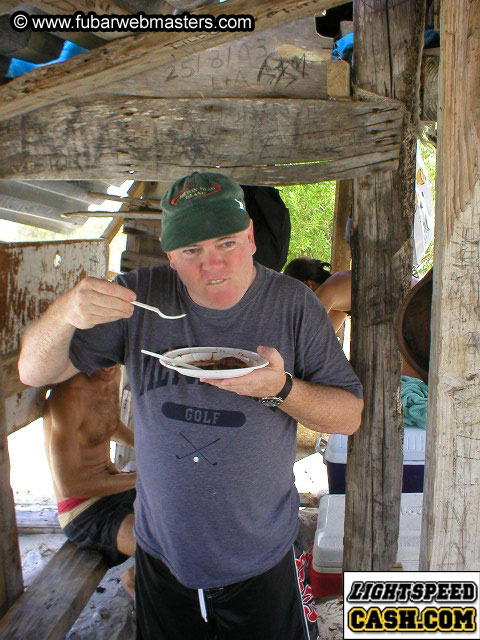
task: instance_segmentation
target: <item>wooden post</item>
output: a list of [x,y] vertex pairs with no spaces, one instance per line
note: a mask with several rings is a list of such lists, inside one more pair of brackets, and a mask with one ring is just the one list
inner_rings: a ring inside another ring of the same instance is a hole
[[349,216],[352,214],[353,204],[353,180],[339,180],[336,184],[336,193],[332,236],[331,265],[332,272],[348,270],[350,267],[350,249],[345,239],[346,224]]
[[431,345],[424,506],[420,560],[420,569],[435,571],[480,570],[480,393],[479,389],[480,357],[479,303],[480,279],[480,93],[478,80],[480,76],[480,0],[443,0],[441,8],[441,71],[439,113],[439,141],[437,161],[437,185]]
[[[347,221],[353,210],[353,180],[338,180],[336,183],[336,189],[334,215],[332,237],[331,258],[330,260],[332,273],[339,271],[344,271],[350,269],[351,256],[349,247],[345,239],[345,234]],[[345,324],[336,332],[342,346],[344,342],[344,330]]]
[[385,95],[405,103],[405,115],[403,140],[398,171],[387,171],[356,179],[354,185],[354,212],[352,228],[352,363],[364,386],[365,407],[362,425],[357,433],[349,439],[348,452],[344,550],[344,570],[390,570],[396,562],[403,460],[403,424],[400,392],[401,362],[395,339],[394,313],[409,289],[412,260],[412,231],[413,227],[416,133],[411,123],[418,110],[419,83],[425,16],[425,0],[370,0],[354,3],[354,72],[357,97],[368,99],[372,93]]
[[14,506],[13,493],[10,484],[10,464],[7,440],[7,425],[5,407],[3,365],[0,356],[0,511],[1,515],[0,522],[0,619],[23,592],[23,583],[21,562],[18,541]]

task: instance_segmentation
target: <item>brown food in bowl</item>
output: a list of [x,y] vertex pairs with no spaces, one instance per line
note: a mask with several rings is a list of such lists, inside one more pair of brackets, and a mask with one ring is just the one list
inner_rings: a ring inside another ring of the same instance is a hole
[[236,357],[232,356],[228,356],[217,360],[209,359],[211,360],[204,360],[192,362],[191,364],[205,370],[226,370],[242,368],[246,368],[250,366],[249,364]]

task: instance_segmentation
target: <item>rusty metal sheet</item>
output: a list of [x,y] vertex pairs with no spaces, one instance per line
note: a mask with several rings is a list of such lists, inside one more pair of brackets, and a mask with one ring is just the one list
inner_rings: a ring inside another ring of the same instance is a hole
[[6,354],[18,348],[20,335],[27,324],[38,318],[41,313],[64,291],[75,285],[79,280],[88,275],[105,277],[107,271],[108,247],[104,239],[76,240],[28,243],[10,243],[0,244],[0,354]]
[[5,399],[5,404],[7,435],[8,435],[41,417],[46,393],[46,387],[35,388],[31,387],[26,387],[23,391],[17,393]]
[[108,265],[108,244],[103,238],[93,240],[76,240],[35,243],[0,243],[0,355],[6,356],[5,362],[13,361],[5,369],[5,373],[8,377],[5,381],[5,388],[14,391],[5,398],[7,434],[9,434],[41,416],[45,394],[45,388],[37,389],[23,386],[18,379],[18,372],[16,366],[16,354],[12,352],[18,349],[21,334],[27,324],[38,318],[41,313],[64,291],[69,289],[85,276],[105,277]]

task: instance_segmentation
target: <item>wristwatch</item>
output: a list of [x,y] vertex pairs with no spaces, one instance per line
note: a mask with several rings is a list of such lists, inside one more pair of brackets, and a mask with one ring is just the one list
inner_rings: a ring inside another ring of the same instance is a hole
[[274,408],[279,406],[286,399],[290,392],[292,388],[293,382],[293,376],[289,372],[285,372],[286,378],[285,384],[279,393],[275,396],[269,396],[263,397],[258,399],[258,402],[265,406]]

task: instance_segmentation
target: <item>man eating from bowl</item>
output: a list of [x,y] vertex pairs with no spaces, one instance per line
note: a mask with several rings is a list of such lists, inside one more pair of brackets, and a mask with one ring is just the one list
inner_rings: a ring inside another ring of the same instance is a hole
[[[24,336],[19,365],[22,382],[35,386],[66,379],[80,370],[88,372],[120,362],[126,365],[134,398],[137,469],[137,497],[135,505],[137,638],[179,640],[215,638],[222,640],[264,639],[311,640],[318,637],[314,601],[307,581],[305,557],[298,540],[298,500],[292,470],[295,459],[297,421],[317,431],[350,434],[359,427],[363,405],[361,386],[342,351],[323,307],[311,291],[298,282],[253,262],[255,248],[252,225],[244,206],[242,187],[221,174],[195,172],[174,182],[162,199],[163,219],[161,242],[171,264],[138,269],[119,277],[115,283],[88,277],[57,299]],[[220,346],[256,351],[270,363],[240,378],[202,379],[182,376],[141,352],[141,348],[159,353],[183,347]],[[187,314],[183,319],[169,320],[130,305],[135,298],[170,315]]]

